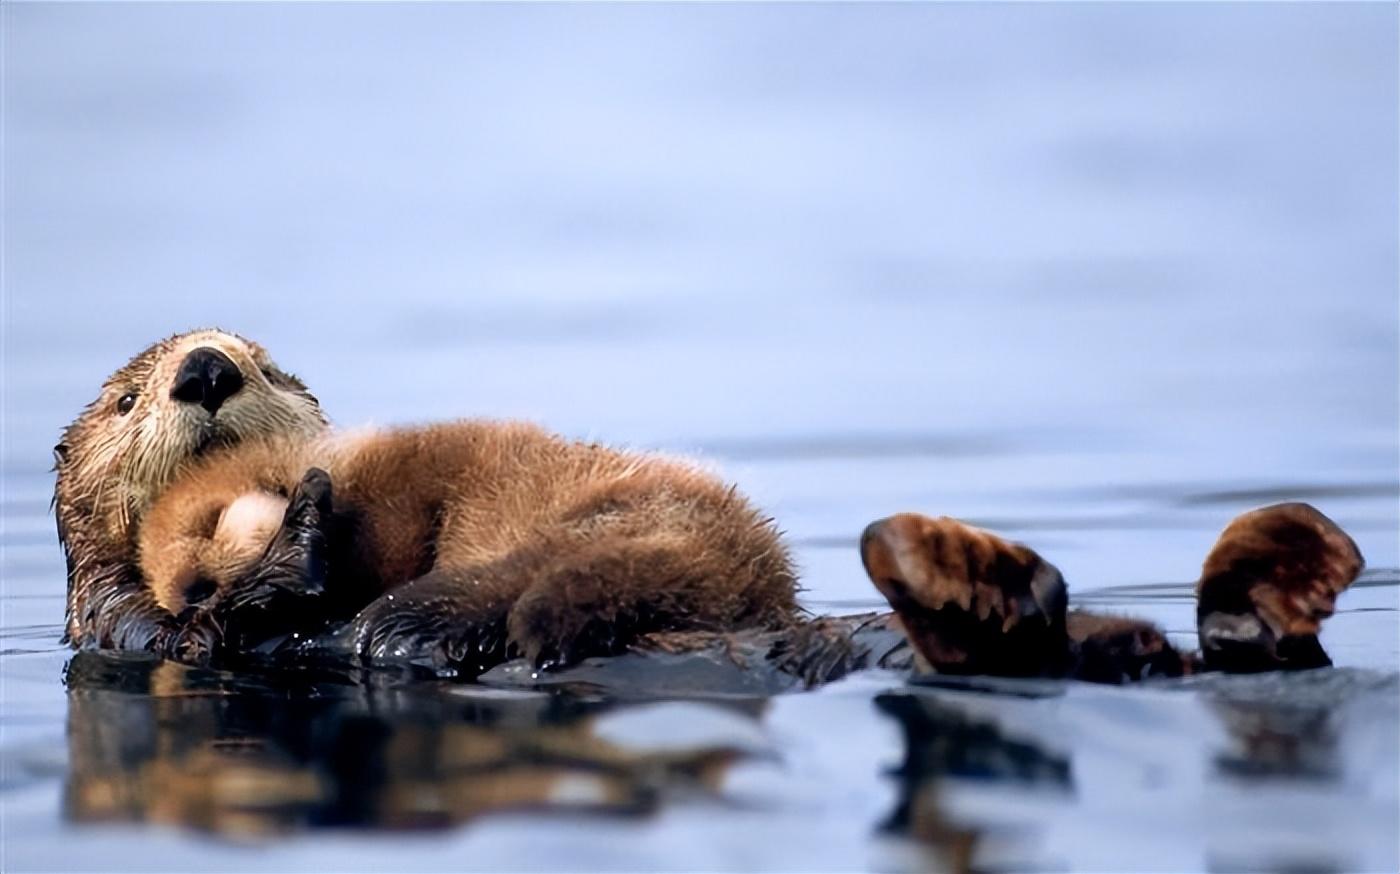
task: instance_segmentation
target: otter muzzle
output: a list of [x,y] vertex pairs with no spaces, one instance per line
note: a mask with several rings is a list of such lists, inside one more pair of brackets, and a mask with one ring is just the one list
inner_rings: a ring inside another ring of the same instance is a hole
[[242,388],[244,380],[241,371],[226,355],[211,347],[200,347],[190,352],[181,364],[170,392],[171,398],[184,403],[198,404],[213,415],[223,403]]

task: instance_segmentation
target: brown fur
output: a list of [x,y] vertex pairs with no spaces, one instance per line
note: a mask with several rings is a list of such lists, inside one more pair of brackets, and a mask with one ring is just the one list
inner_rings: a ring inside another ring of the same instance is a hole
[[1203,652],[1208,664],[1231,670],[1322,667],[1331,664],[1316,638],[1322,621],[1332,615],[1338,595],[1356,579],[1365,562],[1354,541],[1333,521],[1306,503],[1284,503],[1258,509],[1238,516],[1226,527],[1205,561],[1197,588],[1199,625]]
[[868,526],[861,540],[862,557],[870,578],[898,614],[912,644],[933,669],[946,673],[1020,675],[1058,674],[1066,670],[1066,592],[1059,571],[1028,548],[947,517],[935,518],[905,512]]
[[[105,382],[98,396],[65,431],[55,450],[57,479],[54,500],[60,539],[69,562],[65,637],[72,645],[129,648],[158,648],[178,627],[173,616],[159,606],[142,582],[136,567],[136,539],[141,519],[155,498],[201,454],[254,437],[316,434],[325,428],[325,420],[316,402],[299,380],[278,368],[259,345],[227,332],[208,330],[172,336],[144,350]],[[239,367],[245,385],[215,413],[170,399],[170,389],[185,355],[199,347],[215,347]],[[134,395],[134,405],[123,414],[120,399]]]
[[[69,558],[68,640],[75,646],[147,648],[180,654],[206,647],[224,628],[202,605],[252,567],[303,574],[310,565],[270,560],[269,539],[288,533],[281,517],[312,465],[330,469],[336,498],[327,526],[338,607],[363,607],[380,593],[395,592],[365,611],[355,626],[356,646],[370,655],[406,655],[430,649],[436,657],[498,657],[508,636],[536,658],[571,657],[579,650],[612,651],[639,633],[677,628],[727,629],[742,625],[779,626],[796,612],[792,563],[774,528],[728,486],[688,465],[564,441],[529,426],[481,422],[332,437],[317,404],[300,382],[275,367],[260,346],[225,332],[201,331],[169,338],[145,350],[106,382],[100,395],[66,431],[59,446],[55,500],[61,540]],[[172,398],[173,383],[187,354],[200,347],[216,348],[237,367],[245,383],[214,412]]]
[[1178,676],[1191,667],[1150,622],[1067,610],[1067,591],[1061,573],[1031,549],[947,517],[936,519],[908,512],[872,524],[862,538],[862,556],[871,579],[893,607],[926,668],[942,673],[1014,676],[1069,676],[1097,682],[1117,683],[1153,675]]
[[499,659],[507,641],[537,662],[618,651],[643,633],[682,628],[723,629],[786,626],[796,613],[795,582],[790,560],[775,528],[728,485],[686,463],[564,440],[527,424],[466,421],[372,434],[250,444],[212,459],[181,478],[150,508],[140,538],[140,564],[157,601],[174,614],[186,609],[185,591],[197,581],[227,592],[250,572],[262,550],[249,550],[247,527],[231,533],[223,524],[228,506],[262,493],[265,512],[274,515],[310,467],[325,468],[334,487],[334,518],[327,592],[392,593],[367,607],[355,621],[355,644],[367,656],[418,656],[424,652],[454,665],[478,655],[483,667]]
[[903,514],[872,524],[862,539],[862,555],[872,580],[893,606],[913,645],[931,669],[945,673],[1062,674],[1100,682],[1120,682],[1152,675],[1174,676],[1206,668],[1238,672],[1323,667],[1331,663],[1316,638],[1322,621],[1333,613],[1337,596],[1358,576],[1364,562],[1354,542],[1334,522],[1309,505],[1290,502],[1250,511],[1231,521],[1208,556],[1197,589],[1201,656],[1179,654],[1159,628],[1141,620],[1064,611],[1065,591],[1059,574],[1030,549],[950,519]]
[[[315,595],[329,582],[328,600],[311,608],[321,618],[362,608],[351,627],[355,647],[367,656],[430,656],[435,663],[491,665],[513,646],[541,662],[617,651],[651,635],[757,627],[780,632],[765,646],[822,674],[867,656],[838,629],[797,622],[792,564],[773,526],[726,485],[686,464],[562,440],[525,424],[466,422],[377,433],[332,435],[306,386],[274,365],[259,346],[229,333],[202,330],[156,343],[115,374],[58,443],[55,506],[69,569],[67,638],[73,645],[202,652],[217,644],[228,615],[208,606],[249,604],[273,613],[261,598],[270,580],[290,592]],[[1109,682],[1194,669],[1150,623],[1067,611],[1063,577],[1034,551],[948,518],[901,514],[870,525],[860,543],[865,568],[899,615],[897,622],[928,666],[946,672],[1075,676]],[[1305,504],[1282,504],[1244,514],[1229,525],[1207,559],[1198,588],[1198,620],[1206,666],[1235,671],[1330,665],[1315,634],[1364,564],[1355,543],[1329,519]],[[201,347],[217,348],[238,368],[245,383],[213,413],[170,396],[184,356]]]

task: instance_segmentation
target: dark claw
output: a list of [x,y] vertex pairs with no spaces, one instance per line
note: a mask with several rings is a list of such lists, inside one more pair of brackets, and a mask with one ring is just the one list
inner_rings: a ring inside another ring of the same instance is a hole
[[423,587],[421,580],[417,587],[426,590],[415,594],[413,585],[380,598],[359,613],[345,632],[346,641],[357,654],[370,660],[406,662],[444,672],[474,677],[506,659],[506,637],[503,617],[471,616],[444,609],[453,602],[442,600],[432,586]]
[[185,664],[200,665],[207,664],[213,660],[219,649],[221,638],[219,631],[208,612],[201,612],[192,617],[185,625],[165,641],[162,655]]

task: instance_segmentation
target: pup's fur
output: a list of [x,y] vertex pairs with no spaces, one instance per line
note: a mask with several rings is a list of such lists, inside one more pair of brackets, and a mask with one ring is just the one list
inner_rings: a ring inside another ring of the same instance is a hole
[[189,471],[150,508],[140,538],[141,567],[157,602],[174,614],[187,610],[191,590],[202,599],[222,597],[254,572],[306,470],[325,469],[334,492],[333,508],[324,528],[328,546],[326,590],[356,608],[387,592],[354,620],[356,649],[368,656],[429,657],[448,664],[499,662],[508,644],[538,662],[617,652],[645,633],[683,629],[775,628],[790,624],[796,615],[795,579],[788,553],[772,524],[730,486],[686,463],[564,440],[531,425],[483,421],[465,421],[351,437],[249,443]]

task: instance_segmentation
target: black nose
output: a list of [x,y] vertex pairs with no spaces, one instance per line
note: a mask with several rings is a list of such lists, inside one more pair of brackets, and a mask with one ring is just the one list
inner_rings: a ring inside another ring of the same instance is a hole
[[198,404],[211,413],[216,412],[223,402],[240,390],[243,384],[243,376],[235,364],[221,352],[209,347],[200,347],[190,352],[181,364],[170,393],[171,398],[182,402]]

